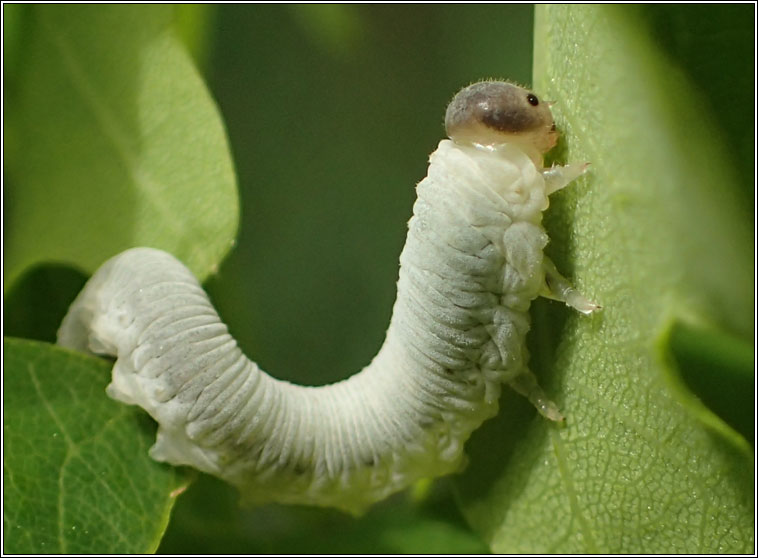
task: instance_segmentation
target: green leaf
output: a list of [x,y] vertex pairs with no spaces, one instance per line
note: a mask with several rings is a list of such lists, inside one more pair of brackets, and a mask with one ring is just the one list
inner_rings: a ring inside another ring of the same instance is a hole
[[[740,553],[754,550],[753,452],[746,441],[685,387],[670,355],[687,351],[686,344],[671,348],[673,322],[750,342],[753,337],[753,253],[749,212],[740,207],[741,187],[720,117],[692,73],[685,72],[672,50],[662,50],[650,28],[650,21],[671,14],[629,6],[538,6],[535,23],[535,88],[553,101],[557,123],[564,136],[561,160],[592,162],[591,173],[555,197],[545,222],[552,240],[547,252],[587,296],[603,305],[602,311],[588,318],[554,303],[539,300],[534,309],[535,326],[530,338],[532,365],[568,419],[564,427],[544,421],[512,394],[505,394],[500,417],[475,434],[469,446],[472,466],[460,480],[459,490],[467,518],[497,552],[546,553]],[[727,61],[721,71],[752,71],[750,52],[725,48],[707,54]],[[729,366],[715,348],[711,353],[712,366]],[[713,22],[718,22],[721,6],[713,6]],[[715,41],[723,29],[707,28]]]
[[371,508],[365,516],[356,518],[336,510],[301,506],[268,505],[254,508],[239,509],[239,492],[217,479],[203,474],[175,507],[172,521],[159,549],[162,554],[191,554],[195,553],[232,554],[433,554],[484,553],[488,548],[466,525],[449,492],[449,487],[439,486],[422,502],[411,502],[406,494],[399,494]]
[[44,343],[4,338],[4,552],[22,554],[50,553],[95,554],[144,553],[154,551],[167,524],[170,510],[176,497],[187,485],[176,469],[156,463],[148,457],[147,450],[154,439],[155,427],[141,410],[117,403],[107,398],[104,391],[110,376],[110,364],[102,360],[74,353]]
[[173,4],[174,14],[174,25],[177,35],[184,45],[201,71],[205,71],[210,53],[210,45],[213,33],[213,25],[217,8],[216,6],[205,4]]
[[[755,360],[754,345],[719,330],[701,328],[679,322],[673,322],[668,333],[661,338],[661,351],[671,359],[670,366],[676,369],[682,382],[673,379],[677,387],[683,390],[682,397],[688,398],[695,406],[705,405],[736,430],[748,441],[753,442],[755,433],[755,402],[754,398],[755,376]],[[727,436],[731,434],[728,430],[723,433]]]
[[71,263],[90,273],[109,257],[131,246],[144,245],[165,249],[184,261],[202,279],[214,270],[232,245],[237,225],[237,203],[235,179],[225,134],[217,109],[182,46],[174,36],[172,6],[114,5],[26,5],[23,50],[17,53],[16,82],[9,84],[6,159],[8,180],[4,279],[6,288],[31,264],[48,261]]

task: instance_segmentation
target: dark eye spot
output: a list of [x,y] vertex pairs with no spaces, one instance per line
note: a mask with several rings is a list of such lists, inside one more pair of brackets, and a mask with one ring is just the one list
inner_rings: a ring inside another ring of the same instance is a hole
[[538,98],[533,94],[528,94],[527,96],[527,100],[531,106],[536,106],[540,103],[539,102]]

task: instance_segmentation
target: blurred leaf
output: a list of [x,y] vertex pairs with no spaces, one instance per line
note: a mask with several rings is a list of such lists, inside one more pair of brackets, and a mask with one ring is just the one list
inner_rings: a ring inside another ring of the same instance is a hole
[[225,135],[217,109],[183,49],[173,35],[171,6],[105,5],[28,5],[30,19],[13,100],[6,114],[14,142],[5,152],[9,184],[6,195],[5,264],[5,289],[31,264],[48,261],[72,263],[89,272],[113,254],[132,246],[145,245],[166,249],[185,262],[201,278],[213,272],[232,244],[237,224],[237,203],[234,174]]
[[213,33],[216,11],[217,7],[209,4],[173,4],[174,16],[174,27],[178,36],[201,71],[205,72],[210,54],[210,45]]
[[21,44],[23,21],[25,7],[20,4],[2,4],[3,15],[2,19],[3,31],[3,69],[5,73],[5,79],[7,80],[9,75],[13,75],[17,65],[18,50]]
[[87,279],[83,274],[66,266],[54,265],[40,265],[31,268],[20,277],[9,290],[5,297],[3,309],[4,329],[4,336],[40,340],[52,343],[56,341],[57,330],[70,305],[84,285]]
[[293,4],[288,6],[292,16],[300,25],[303,31],[311,40],[328,54],[336,54],[345,56],[356,50],[356,46],[362,35],[364,35],[363,23],[355,6],[347,4]]
[[661,350],[672,359],[670,365],[676,368],[684,385],[676,385],[684,390],[691,390],[691,394],[684,393],[684,397],[692,397],[694,404],[704,404],[735,429],[749,442],[754,442],[755,426],[755,401],[754,397],[755,379],[755,360],[754,345],[719,330],[701,328],[675,321],[668,333],[661,338]]
[[4,550],[10,554],[64,553],[120,554],[154,552],[166,526],[175,495],[186,485],[177,470],[154,462],[146,453],[155,436],[155,427],[141,410],[116,403],[107,398],[104,391],[110,375],[110,364],[102,360],[73,353],[44,343],[4,338]]
[[[754,302],[750,216],[739,204],[740,184],[718,123],[696,83],[652,40],[648,21],[656,16],[654,9],[641,16],[638,6],[538,6],[535,29],[535,88],[547,98],[558,100],[553,112],[564,135],[562,160],[592,162],[592,173],[555,197],[545,222],[552,239],[548,253],[588,296],[603,305],[603,311],[589,318],[543,300],[534,305],[535,326],[530,339],[534,367],[568,418],[565,427],[548,423],[508,393],[500,417],[475,434],[469,447],[472,465],[458,484],[466,516],[497,552],[534,553],[751,553],[754,539],[753,456],[747,441],[685,389],[669,355],[671,322],[746,340],[752,339]],[[708,55],[722,59],[746,58],[750,52],[719,50]],[[712,366],[727,366],[716,350],[712,351]],[[733,66],[711,65],[728,73]],[[709,6],[716,15],[722,6]]]
[[716,8],[706,4],[661,4],[651,5],[640,11],[640,15],[650,27],[652,37],[672,63],[691,80],[709,110],[718,120],[714,123],[721,128],[731,161],[740,174],[739,187],[745,209],[754,213],[755,108],[755,12],[749,6],[725,3]]
[[239,492],[215,478],[203,475],[179,501],[159,552],[169,554],[213,553],[218,554],[448,554],[487,552],[487,547],[465,524],[448,491],[438,490],[423,504],[410,503],[405,494],[399,494],[375,506],[364,516],[356,518],[335,510],[310,507],[271,505],[255,508],[239,509]]

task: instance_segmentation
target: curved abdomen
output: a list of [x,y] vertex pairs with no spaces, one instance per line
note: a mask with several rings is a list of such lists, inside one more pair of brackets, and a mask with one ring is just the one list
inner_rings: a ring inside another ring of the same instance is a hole
[[162,251],[144,248],[129,250],[110,260],[94,275],[71,308],[59,331],[59,344],[117,357],[108,394],[124,402],[143,406],[159,423],[158,439],[150,454],[156,459],[195,467],[235,483],[249,500],[331,505],[355,512],[420,478],[450,473],[460,467],[463,445],[472,431],[496,412],[501,383],[519,372],[525,363],[524,337],[529,325],[527,310],[542,284],[541,265],[545,235],[538,223],[546,202],[542,182],[526,156],[514,163],[505,152],[500,158],[444,140],[432,158],[428,177],[420,183],[401,264],[397,298],[385,343],[369,366],[345,381],[317,388],[298,386],[271,378],[243,355],[194,277],[179,261]]

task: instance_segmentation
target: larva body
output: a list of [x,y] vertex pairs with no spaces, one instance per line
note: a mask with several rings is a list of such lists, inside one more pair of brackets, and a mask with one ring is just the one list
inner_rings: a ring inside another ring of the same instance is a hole
[[242,354],[191,272],[169,254],[149,248],[132,249],[112,258],[97,271],[72,306],[59,331],[59,343],[77,349],[116,356],[109,396],[145,408],[160,425],[152,457],[177,465],[189,465],[222,478],[239,487],[245,499],[330,506],[356,512],[423,477],[440,476],[460,469],[464,442],[482,422],[496,413],[501,386],[505,381],[524,394],[549,418],[560,419],[557,409],[543,396],[526,364],[525,336],[529,328],[529,304],[546,288],[545,273],[553,280],[548,293],[585,312],[596,308],[572,290],[542,256],[548,238],[540,223],[550,193],[582,172],[575,167],[567,172],[543,171],[534,161],[534,152],[513,142],[487,146],[443,140],[431,156],[427,177],[417,186],[418,196],[401,256],[397,298],[384,344],[372,362],[360,372],[341,382],[316,388],[299,386],[271,378]]

